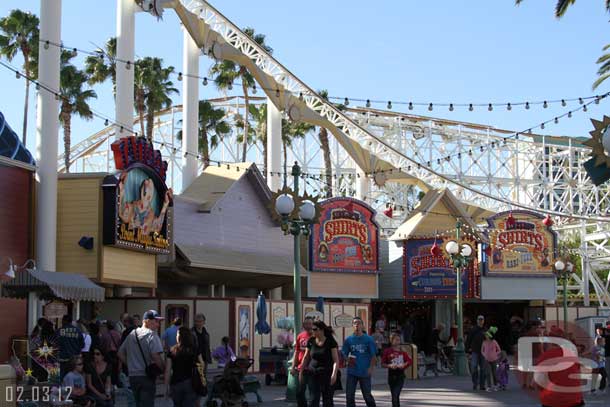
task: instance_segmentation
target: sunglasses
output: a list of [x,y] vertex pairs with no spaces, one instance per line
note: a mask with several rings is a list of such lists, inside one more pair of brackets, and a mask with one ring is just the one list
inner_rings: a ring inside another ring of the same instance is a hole
[[314,327],[313,326],[312,331],[317,331],[320,329],[315,327]]

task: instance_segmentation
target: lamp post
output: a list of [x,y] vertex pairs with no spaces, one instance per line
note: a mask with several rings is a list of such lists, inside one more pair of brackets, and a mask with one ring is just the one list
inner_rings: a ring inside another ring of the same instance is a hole
[[[317,203],[318,197],[310,196],[306,193],[299,197],[299,178],[301,174],[301,169],[296,161],[292,167],[291,175],[294,177],[294,185],[292,190],[286,186],[281,190],[273,194],[273,198],[271,204],[277,214],[281,223],[281,228],[286,235],[289,234],[293,235],[294,243],[294,272],[293,276],[294,296],[294,335],[295,345],[298,332],[302,324],[301,319],[302,313],[301,308],[300,245],[301,235],[308,236],[310,232],[310,226],[318,221],[320,212],[320,208]],[[286,397],[288,402],[296,400],[296,380],[289,375]]]
[[569,262],[565,262],[559,258],[554,264],[554,272],[558,278],[563,278],[563,310],[564,330],[564,334],[568,335],[567,334],[568,323],[567,322],[568,316],[567,287],[567,283],[568,279],[572,273],[573,269],[573,264]]
[[462,291],[461,270],[468,266],[472,259],[473,249],[469,244],[464,243],[460,245],[460,231],[462,224],[458,219],[456,226],[456,240],[447,242],[444,248],[450,256],[452,264],[456,271],[457,289],[456,314],[458,326],[458,334],[457,343],[454,351],[455,355],[454,374],[457,376],[463,376],[467,375],[466,363],[467,363],[464,345],[463,334],[463,304]]

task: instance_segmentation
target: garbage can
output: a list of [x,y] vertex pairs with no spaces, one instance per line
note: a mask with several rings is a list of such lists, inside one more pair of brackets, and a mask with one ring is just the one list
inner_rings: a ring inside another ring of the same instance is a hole
[[15,407],[17,403],[16,402],[17,395],[16,392],[16,376],[13,366],[6,364],[2,364],[4,365],[0,365],[0,407]]

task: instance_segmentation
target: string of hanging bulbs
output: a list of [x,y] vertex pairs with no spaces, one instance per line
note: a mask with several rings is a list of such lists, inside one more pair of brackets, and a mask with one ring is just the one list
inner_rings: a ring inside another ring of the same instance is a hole
[[[328,96],[328,99],[347,106],[354,102],[362,103],[368,108],[377,105],[385,106],[388,110],[392,110],[396,105],[406,106],[409,111],[421,107],[427,108],[428,111],[432,111],[436,108],[447,108],[449,112],[462,108],[466,109],[471,112],[478,108],[484,108],[491,113],[495,109],[501,108],[511,111],[515,108],[522,107],[527,110],[533,107],[541,106],[545,109],[555,105],[565,107],[569,104],[575,102],[582,106],[589,101],[599,102],[602,95],[591,95],[580,97],[570,97],[529,101],[476,103],[428,102],[384,100],[369,98]],[[66,46],[62,43],[56,43],[50,40],[40,39],[40,43],[47,49],[52,46],[69,51],[75,56],[79,53],[100,58],[101,60],[122,63],[128,69],[135,65],[136,61],[120,59],[115,56],[110,56],[101,49],[93,51],[79,48]],[[185,77],[196,79],[206,86],[215,79],[204,76],[196,75],[179,72],[170,73],[176,76],[178,81],[182,81]],[[275,92],[277,98],[282,93],[297,94],[286,89],[260,87],[264,91]],[[233,85],[238,86],[242,85],[238,80],[228,84],[227,89],[232,91]],[[301,100],[310,93],[299,92],[298,96]],[[253,94],[257,93],[257,85],[255,84],[250,88]]]

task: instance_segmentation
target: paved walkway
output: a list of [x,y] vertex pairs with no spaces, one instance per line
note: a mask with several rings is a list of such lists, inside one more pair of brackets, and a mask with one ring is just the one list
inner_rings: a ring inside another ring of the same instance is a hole
[[[430,376],[415,381],[411,380],[407,381],[401,395],[401,406],[426,407],[447,407],[452,406],[493,407],[503,406],[528,407],[539,406],[537,399],[520,388],[513,376],[507,390],[489,393],[478,391],[473,393],[470,378],[460,378],[447,375],[438,377]],[[296,404],[285,402],[285,386],[274,384],[266,387],[263,383],[261,394],[263,398],[263,403],[256,404],[255,398],[250,393],[247,400],[251,406],[275,407],[286,406],[296,406]],[[373,393],[378,407],[391,407],[390,393],[386,381],[386,370],[377,368],[373,380]],[[610,406],[610,392],[596,397],[586,395],[586,406]],[[345,392],[336,392],[334,400],[335,407],[345,407]],[[171,407],[173,403],[160,397],[156,399],[155,407]],[[357,406],[366,406],[357,390]],[[160,386],[157,394],[162,394]],[[261,383],[265,382],[262,377]]]

